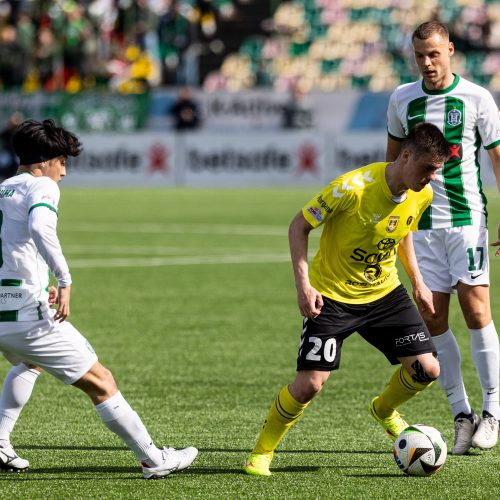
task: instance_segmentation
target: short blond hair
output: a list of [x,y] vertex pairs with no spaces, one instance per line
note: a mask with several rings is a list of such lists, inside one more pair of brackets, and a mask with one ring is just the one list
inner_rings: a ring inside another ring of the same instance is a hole
[[446,25],[439,21],[433,20],[421,24],[417,27],[413,33],[412,37],[412,41],[416,38],[422,40],[426,40],[437,34],[441,35],[445,39],[449,40],[449,31]]

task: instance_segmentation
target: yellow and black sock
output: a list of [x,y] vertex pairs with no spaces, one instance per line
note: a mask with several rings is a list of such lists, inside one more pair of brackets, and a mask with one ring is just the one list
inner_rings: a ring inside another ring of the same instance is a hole
[[295,423],[309,404],[309,402],[305,403],[300,403],[289,393],[288,385],[283,387],[277,396],[267,416],[255,447],[252,453],[265,454],[269,454],[273,453],[275,449],[291,426]]
[[375,400],[374,407],[375,412],[380,418],[385,419],[391,415],[395,409],[431,385],[433,381],[425,382],[415,382],[409,373],[400,365],[392,376],[388,384],[380,397]]

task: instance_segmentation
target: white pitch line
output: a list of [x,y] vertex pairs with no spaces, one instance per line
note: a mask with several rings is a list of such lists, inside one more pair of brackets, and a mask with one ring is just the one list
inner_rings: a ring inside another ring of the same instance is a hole
[[[200,249],[198,246],[194,247],[185,246],[181,247],[161,246],[133,246],[123,245],[119,246],[95,245],[64,245],[63,250],[65,254],[82,254],[86,255],[90,254],[105,255],[145,255],[149,256],[153,255],[157,256],[176,255],[185,255],[189,253],[199,255]],[[217,247],[210,247],[214,252],[227,254],[228,253],[238,253],[242,248]]]
[[[65,225],[61,223],[61,229],[66,232],[116,233],[188,234],[207,235],[226,235],[249,236],[273,236],[286,237],[288,228],[286,226],[256,225],[226,224],[215,224],[211,223],[201,224],[150,223],[120,223],[102,222],[88,223],[80,222]],[[315,236],[320,234],[313,233]]]
[[152,267],[175,266],[197,265],[230,264],[254,264],[279,263],[290,262],[290,258],[289,254],[265,254],[257,255],[230,255],[208,256],[188,256],[160,258],[139,259],[127,258],[103,259],[69,259],[69,264],[70,268],[80,268],[84,269],[93,268],[137,267]]

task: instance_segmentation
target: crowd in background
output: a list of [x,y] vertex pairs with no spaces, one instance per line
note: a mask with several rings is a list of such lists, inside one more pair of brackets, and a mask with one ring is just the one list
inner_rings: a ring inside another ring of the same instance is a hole
[[28,0],[2,0],[0,4],[0,84],[3,89],[19,89],[30,92],[42,89],[46,91],[65,90],[71,92],[102,86],[125,92],[139,92],[151,85],[183,83],[183,56],[188,47],[195,42],[213,37],[216,29],[216,16],[223,12],[230,14],[230,9],[223,10],[224,4],[233,0],[49,0],[32,1]]
[[206,91],[223,90],[238,91],[261,85],[287,91],[299,86],[304,93],[314,89],[329,91],[357,88],[375,91],[389,91],[397,84],[412,80],[418,75],[412,66],[411,35],[414,26],[428,19],[437,18],[448,24],[457,48],[454,64],[455,71],[493,89],[500,88],[500,1],[493,0],[269,0],[270,9],[274,4],[273,16],[265,23],[267,32],[242,40],[238,53],[226,54],[219,69],[209,74],[202,83],[197,79],[196,66],[200,50],[224,53],[221,20],[229,20],[241,4],[249,0],[0,0],[0,89],[19,89],[27,92],[64,90],[70,92],[102,87],[126,93],[139,93],[154,85],[202,85]]

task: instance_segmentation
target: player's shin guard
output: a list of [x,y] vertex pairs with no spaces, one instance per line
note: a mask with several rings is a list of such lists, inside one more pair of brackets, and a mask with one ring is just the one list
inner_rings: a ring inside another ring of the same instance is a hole
[[483,394],[483,411],[486,411],[500,421],[499,392],[499,339],[493,322],[483,328],[479,329],[470,329],[471,335],[471,350],[474,361],[481,385]]
[[11,368],[4,380],[0,401],[0,446],[10,444],[10,435],[22,410],[28,401],[32,393],[34,385],[39,374],[38,370],[30,369],[22,363]]
[[104,424],[108,429],[119,436],[134,453],[138,460],[151,467],[157,467],[162,461],[162,453],[154,444],[148,432],[138,414],[132,409],[119,391],[107,400],[95,406],[95,408]]
[[309,403],[300,403],[289,393],[288,385],[283,387],[277,396],[267,416],[255,447],[252,453],[263,454],[272,454],[286,433],[302,414]]
[[374,404],[374,408],[378,416],[383,419],[389,417],[395,409],[431,385],[434,380],[424,381],[415,381],[409,373],[401,366],[393,374],[387,386],[379,398],[377,398]]

